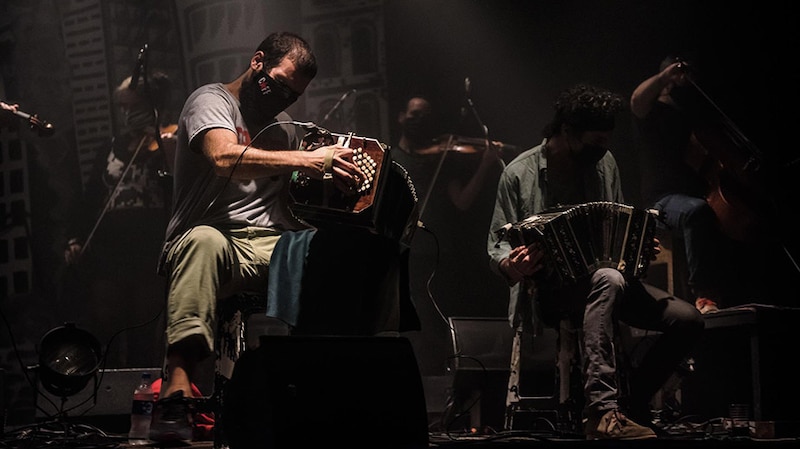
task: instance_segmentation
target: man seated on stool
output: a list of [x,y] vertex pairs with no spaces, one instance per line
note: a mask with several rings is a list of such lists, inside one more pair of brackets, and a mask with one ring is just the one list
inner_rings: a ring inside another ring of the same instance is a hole
[[[251,58],[247,70],[232,82],[208,84],[197,89],[188,98],[179,119],[174,177],[173,215],[168,225],[159,269],[167,278],[167,346],[162,393],[154,409],[150,438],[155,442],[186,441],[191,439],[190,405],[191,387],[199,362],[213,353],[216,301],[242,291],[266,293],[272,254],[282,234],[311,229],[309,225],[297,219],[290,209],[290,179],[293,172],[300,170],[315,180],[331,174],[335,187],[345,192],[354,192],[365,177],[353,161],[353,149],[335,144],[301,152],[301,137],[295,124],[284,110],[298,99],[318,72],[315,57],[306,41],[294,33],[271,33],[258,47]],[[368,330],[385,330],[376,324]]]
[[[622,109],[622,99],[616,94],[589,85],[578,85],[561,93],[555,104],[555,116],[543,131],[544,139],[541,144],[521,154],[506,166],[499,182],[493,218],[487,244],[492,269],[506,280],[510,288],[509,316],[512,327],[531,331],[539,316],[545,324],[554,327],[564,317],[572,317],[582,323],[583,339],[582,343],[585,406],[582,414],[586,439],[643,439],[656,437],[649,415],[649,401],[684,358],[703,330],[704,322],[699,312],[688,302],[668,296],[655,298],[638,279],[628,279],[614,268],[601,268],[571,285],[557,281],[557,271],[545,264],[545,249],[537,243],[513,248],[507,240],[495,232],[510,223],[517,223],[532,215],[558,206],[599,201],[623,202],[619,171],[613,155],[607,148],[611,138],[615,114]],[[662,335],[630,376],[630,398],[620,398],[615,347],[617,319],[637,328],[660,331]],[[627,410],[622,411],[623,399],[627,399]]]

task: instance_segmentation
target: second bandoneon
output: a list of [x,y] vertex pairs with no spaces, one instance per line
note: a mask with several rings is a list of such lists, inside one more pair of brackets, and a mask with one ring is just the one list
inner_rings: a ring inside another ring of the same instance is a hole
[[567,206],[533,215],[520,222],[507,225],[502,231],[512,247],[541,242],[546,249],[551,266],[558,274],[562,281],[573,282],[601,268],[615,268],[626,276],[637,278],[645,274],[653,254],[653,239],[655,234],[657,211],[613,202],[590,202],[582,204]]

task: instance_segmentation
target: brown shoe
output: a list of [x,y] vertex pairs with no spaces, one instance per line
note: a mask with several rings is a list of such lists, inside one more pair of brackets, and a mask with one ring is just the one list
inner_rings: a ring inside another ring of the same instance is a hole
[[713,300],[706,298],[698,297],[695,302],[696,308],[703,314],[717,312],[719,309],[718,303]]
[[656,434],[651,428],[640,425],[629,419],[617,409],[607,410],[602,416],[594,416],[584,420],[584,433],[587,440],[598,440],[602,439],[621,440],[634,440],[656,438]]

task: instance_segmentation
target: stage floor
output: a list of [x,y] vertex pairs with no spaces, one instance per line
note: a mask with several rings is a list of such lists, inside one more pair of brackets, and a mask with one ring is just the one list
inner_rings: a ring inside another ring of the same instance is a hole
[[[448,393],[457,386],[452,377],[419,378],[407,340],[394,338],[272,338],[265,347],[240,358],[240,377],[234,376],[228,388],[226,426],[235,441],[260,441],[267,426],[285,442],[275,447],[336,447],[373,449],[470,448],[614,447],[727,448],[800,448],[800,399],[791,370],[785,369],[785,357],[794,350],[793,327],[800,318],[800,310],[753,304],[726,310],[705,318],[707,331],[694,353],[696,370],[680,384],[682,414],[662,423],[659,439],[639,441],[585,441],[581,435],[567,431],[542,409],[515,415],[513,430],[501,430],[508,374],[501,362],[498,371],[483,373],[480,405],[469,400],[447,411]],[[144,447],[127,445],[129,372],[109,372],[108,382],[118,377],[122,398],[104,397],[108,409],[118,410],[116,415],[76,416],[3,429],[0,448],[33,449],[58,447],[80,449]],[[750,429],[731,429],[729,404],[750,404]],[[198,441],[181,447],[214,448],[213,441]],[[230,449],[262,448],[267,445],[235,443]],[[477,328],[485,340],[487,327]],[[275,364],[276,359],[292,363]]]
[[[518,430],[487,433],[453,432],[429,432],[426,438],[405,439],[405,443],[397,443],[403,440],[402,436],[388,433],[384,434],[368,429],[359,429],[359,422],[353,422],[349,429],[343,429],[339,432],[321,432],[311,426],[290,437],[284,436],[285,442],[274,448],[337,447],[360,449],[489,448],[607,448],[630,447],[702,449],[723,448],[800,448],[800,437],[780,437],[781,431],[797,436],[798,426],[793,424],[790,429],[787,423],[776,423],[775,430],[779,432],[778,437],[756,438],[753,433],[755,429],[751,427],[749,436],[731,432],[730,422],[716,420],[699,424],[673,424],[663,428],[658,439],[634,441],[585,441],[582,436],[543,430]],[[7,430],[0,444],[1,448],[38,449],[50,448],[103,449],[157,447],[214,448],[214,441],[197,441],[187,444],[168,446],[153,444],[142,446],[129,445],[125,433],[112,433],[76,418],[71,418],[69,423],[42,423]],[[263,444],[251,444],[239,443],[230,449],[243,449],[273,447]],[[248,431],[250,440],[261,441],[256,429]]]

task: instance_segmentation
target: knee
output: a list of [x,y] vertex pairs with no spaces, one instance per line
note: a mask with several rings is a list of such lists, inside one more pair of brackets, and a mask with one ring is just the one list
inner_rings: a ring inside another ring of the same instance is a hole
[[185,256],[198,257],[211,256],[213,261],[218,256],[224,253],[229,246],[228,238],[218,230],[210,226],[202,225],[193,228],[184,235],[180,240],[176,248],[177,253]]
[[601,268],[592,273],[592,281],[593,285],[612,290],[619,291],[624,289],[627,283],[622,273],[616,269],[610,268]]
[[705,326],[705,321],[702,315],[695,308],[692,310],[691,317],[685,321],[685,326],[690,329],[691,333],[699,336],[704,330]]
[[708,203],[704,199],[698,198],[692,198],[687,205],[685,213],[685,223],[690,226],[699,223],[704,223],[712,221],[715,219],[715,215],[714,211]]
[[676,305],[680,305],[680,309],[675,311],[673,323],[672,327],[678,329],[684,334],[692,336],[698,336],[704,331],[705,321],[703,317],[692,304],[682,300],[676,299],[671,299],[676,302]]

